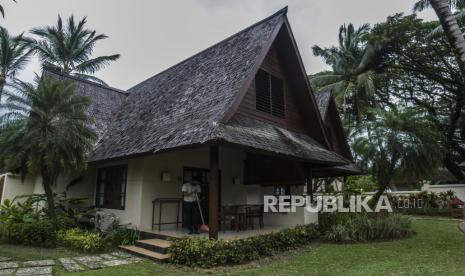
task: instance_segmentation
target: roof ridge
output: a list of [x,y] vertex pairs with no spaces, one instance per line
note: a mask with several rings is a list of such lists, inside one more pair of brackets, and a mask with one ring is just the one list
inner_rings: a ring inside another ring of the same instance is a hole
[[288,6],[285,6],[285,7],[281,9],[269,16],[245,28],[238,32],[233,34],[222,40],[206,48],[187,58],[173,65],[154,75],[149,77],[128,89],[128,91],[134,89],[147,81],[160,75],[186,62],[211,49],[224,42],[233,38],[269,20],[279,15],[286,15],[288,11]]
[[115,92],[127,95],[130,94],[126,91],[113,87],[104,85],[94,82],[78,77],[54,70],[52,68],[45,66],[43,66],[43,71],[57,75],[61,76],[62,77],[81,82],[89,84]]

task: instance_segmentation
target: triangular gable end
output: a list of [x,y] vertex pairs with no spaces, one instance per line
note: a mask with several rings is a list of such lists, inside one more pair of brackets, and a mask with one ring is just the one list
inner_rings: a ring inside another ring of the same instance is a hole
[[353,161],[353,157],[350,148],[348,144],[347,139],[344,128],[338,113],[336,104],[331,94],[325,114],[323,116],[327,133],[328,138],[332,148],[330,148],[348,160]]
[[[268,122],[287,129],[304,133],[317,141],[329,149],[330,145],[327,138],[322,118],[321,117],[313,94],[307,80],[305,71],[292,33],[284,12],[282,25],[278,26],[270,39],[269,45],[264,48],[242,90],[237,97],[230,109],[226,112],[222,122],[226,124],[236,114],[253,118]],[[284,91],[284,116],[276,116],[276,113],[280,114],[282,112],[274,112],[267,107],[257,109],[256,75],[259,71],[269,73],[270,84],[272,78],[277,78],[283,81]]]

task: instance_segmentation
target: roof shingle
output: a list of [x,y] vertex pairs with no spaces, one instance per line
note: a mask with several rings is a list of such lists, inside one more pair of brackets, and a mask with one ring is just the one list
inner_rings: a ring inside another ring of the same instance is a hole
[[108,125],[111,121],[113,116],[126,98],[128,94],[124,91],[79,78],[67,75],[44,68],[43,75],[45,77],[53,77],[62,80],[71,80],[74,84],[75,94],[91,98],[91,102],[87,110],[89,116],[92,120],[90,126],[97,134],[99,139],[101,138],[106,130]]

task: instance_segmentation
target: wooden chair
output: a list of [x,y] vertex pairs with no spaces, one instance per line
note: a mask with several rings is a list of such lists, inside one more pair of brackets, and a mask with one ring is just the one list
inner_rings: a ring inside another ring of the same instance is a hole
[[228,223],[230,224],[230,228],[232,231],[234,227],[236,231],[239,231],[239,206],[235,205],[236,206],[222,206],[220,212],[220,225],[222,232],[223,230],[224,233],[226,224]]
[[262,205],[250,205],[245,208],[246,212],[246,228],[248,229],[249,225],[253,230],[254,228],[254,222],[256,218],[259,220],[259,227],[261,230],[264,226],[263,217],[264,210],[264,206]]

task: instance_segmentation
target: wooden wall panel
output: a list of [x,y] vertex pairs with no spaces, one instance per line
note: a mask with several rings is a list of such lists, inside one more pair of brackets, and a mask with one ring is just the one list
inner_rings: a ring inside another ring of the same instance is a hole
[[256,104],[255,81],[253,81],[241,103],[236,113],[246,116],[265,121],[270,122],[278,126],[291,130],[307,134],[309,135],[307,128],[304,123],[304,119],[299,112],[295,97],[293,96],[293,92],[289,85],[288,80],[289,78],[286,73],[284,66],[283,66],[275,46],[272,46],[263,63],[261,68],[284,81],[285,107],[285,118],[280,118],[264,112],[256,110]]

